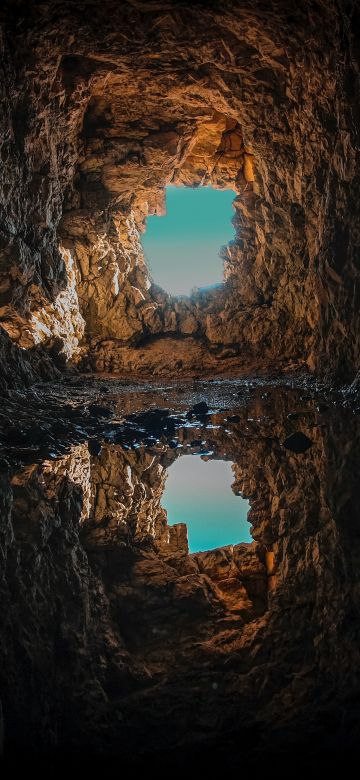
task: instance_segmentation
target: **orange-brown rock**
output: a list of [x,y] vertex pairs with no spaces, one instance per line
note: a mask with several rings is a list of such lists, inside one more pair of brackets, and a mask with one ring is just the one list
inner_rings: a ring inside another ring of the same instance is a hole
[[[360,15],[357,0],[200,0],[102,0],[29,2],[4,0],[0,10],[0,390],[2,396],[0,442],[0,744],[13,772],[21,758],[71,765],[113,758],[117,774],[129,766],[148,774],[159,764],[167,770],[208,774],[207,765],[231,776],[258,769],[261,757],[268,756],[266,771],[285,767],[288,774],[305,755],[313,771],[313,759],[342,758],[359,747],[359,505],[360,265],[359,261]],[[219,249],[224,263],[223,284],[173,298],[152,279],[141,242],[149,215],[164,215],[166,185],[234,189],[234,240]],[[190,555],[185,524],[169,526],[162,501],[167,469],[176,458],[205,452],[233,463],[233,492],[249,500],[252,541]],[[226,382],[221,377],[282,372],[297,367],[351,387],[319,402],[318,388],[301,374],[302,393],[243,381]]]
[[[234,462],[234,491],[250,497],[254,541],[191,555],[166,534],[166,516],[160,505],[166,467],[182,454],[163,435],[156,445],[131,448],[105,443],[99,455],[91,455],[86,444],[57,460],[40,462],[1,475],[1,588],[0,675],[7,750],[11,755],[19,746],[24,756],[76,754],[82,762],[97,755],[140,765],[161,759],[167,767],[176,760],[182,765],[207,755],[230,769],[242,761],[260,761],[264,754],[284,756],[291,743],[293,755],[300,758],[304,747],[315,759],[329,751],[329,722],[332,743],[340,750],[356,745],[358,678],[357,604],[358,578],[357,507],[358,418],[349,410],[318,411],[311,400],[301,400],[295,392],[261,392],[236,408],[235,422],[226,421],[228,412],[218,411],[207,428],[199,422],[178,429],[179,444],[205,440],[207,449]],[[301,432],[313,441],[303,455],[292,452],[282,444],[292,433]]]
[[[357,152],[359,70],[356,40],[357,11],[340,0],[298,3],[290,12],[288,3],[228,2],[220,8],[205,0],[199,8],[174,2],[118,3],[107,0],[101,10],[86,2],[79,7],[66,1],[59,7],[51,4],[5,3],[2,21],[3,90],[2,94],[1,287],[0,322],[15,343],[29,351],[40,342],[45,351],[61,337],[66,358],[96,370],[128,370],[160,372],[151,349],[139,361],[136,354],[150,343],[161,340],[165,364],[191,335],[198,348],[197,373],[215,349],[214,370],[224,364],[215,351],[229,345],[244,363],[260,357],[268,363],[305,363],[313,371],[351,379],[358,369],[359,351],[357,234],[359,173]],[[148,214],[164,214],[164,187],[170,183],[197,186],[206,185],[235,188],[235,239],[224,251],[224,283],[214,295],[200,293],[185,301],[168,298],[151,280],[140,242]]]

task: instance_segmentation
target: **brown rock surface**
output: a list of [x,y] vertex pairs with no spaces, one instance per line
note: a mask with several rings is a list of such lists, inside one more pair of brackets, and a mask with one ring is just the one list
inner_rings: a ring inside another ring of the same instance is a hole
[[[145,361],[136,357],[149,341],[161,339],[165,365],[181,339],[192,337],[199,348],[198,365],[212,359],[217,349],[229,344],[242,359],[306,363],[313,370],[350,379],[359,367],[358,230],[358,143],[359,61],[356,37],[358,18],[356,6],[341,1],[299,2],[289,10],[289,3],[227,2],[220,9],[205,0],[198,9],[185,2],[114,3],[109,0],[99,8],[92,3],[32,4],[6,2],[2,14],[2,73],[1,308],[1,323],[18,345],[28,348],[40,341],[47,347],[62,337],[66,357],[98,370],[143,370]],[[235,188],[235,240],[225,250],[224,284],[216,292],[176,301],[152,285],[140,243],[148,214],[164,213],[164,187],[169,183]],[[151,349],[144,357],[149,372],[160,371]]]
[[[191,756],[212,756],[228,769],[268,752],[283,755],[290,745],[295,757],[306,747],[315,757],[335,747],[353,749],[357,739],[358,653],[358,576],[357,509],[358,418],[350,410],[317,412],[315,403],[292,392],[260,392],[230,412],[219,411],[204,422],[178,428],[179,443],[203,440],[208,450],[234,461],[234,491],[249,496],[254,542],[191,555],[169,543],[161,500],[165,467],[182,453],[170,446],[164,433],[156,444],[127,449],[121,444],[106,444],[96,457],[83,444],[57,461],[32,464],[2,475],[1,580],[2,611],[0,671],[7,749],[56,755],[111,756],[136,765],[160,759],[185,765]],[[303,454],[292,453],[281,443],[297,430],[310,437],[313,445]],[[142,417],[130,416],[131,426]]]
[[[360,354],[359,248],[360,18],[357,0],[225,0],[221,3],[156,0],[32,2],[5,0],[0,9],[0,394],[0,742],[12,768],[23,758],[49,758],[51,768],[70,759],[114,758],[117,773],[129,765],[148,771],[155,763],[188,772],[213,760],[222,774],[255,773],[260,756],[279,757],[288,774],[304,754],[316,758],[359,749],[359,582],[358,485]],[[148,215],[164,215],[166,185],[234,189],[234,240],[220,250],[224,263],[224,284],[180,298],[171,297],[152,280],[141,243]],[[175,459],[203,448],[233,463],[233,491],[249,499],[252,541],[189,555],[185,523],[169,527],[162,501],[167,469]],[[348,393],[312,398],[316,386],[298,374],[299,393],[233,377],[276,373],[296,367],[351,386]]]

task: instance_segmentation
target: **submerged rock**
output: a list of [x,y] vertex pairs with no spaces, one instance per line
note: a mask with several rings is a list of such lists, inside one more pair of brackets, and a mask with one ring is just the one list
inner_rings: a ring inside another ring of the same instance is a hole
[[193,405],[186,415],[187,418],[190,419],[193,417],[197,417],[200,419],[204,417],[208,414],[209,408],[207,403],[203,401]]
[[297,454],[301,454],[307,451],[311,447],[313,443],[309,437],[305,434],[300,431],[292,434],[285,439],[282,445],[287,449]]

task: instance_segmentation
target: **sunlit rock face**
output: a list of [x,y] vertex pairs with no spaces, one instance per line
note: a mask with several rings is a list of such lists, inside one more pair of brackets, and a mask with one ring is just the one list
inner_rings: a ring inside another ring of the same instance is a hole
[[[132,402],[145,413],[126,413],[122,420],[108,421],[102,430],[92,417],[90,401],[80,395],[78,411],[90,441],[71,446],[71,438],[78,435],[74,408],[62,407],[62,434],[44,459],[41,446],[11,452],[4,439],[3,451],[10,465],[1,475],[1,693],[7,756],[79,755],[82,761],[96,755],[141,765],[160,759],[186,765],[190,757],[212,757],[231,769],[267,753],[300,756],[305,748],[312,756],[357,746],[359,722],[357,704],[359,692],[358,603],[358,417],[349,409],[335,408],[295,392],[266,389],[249,395],[244,387],[237,403],[198,418],[180,398],[170,415],[158,412],[149,420],[147,393]],[[205,448],[234,462],[234,491],[250,498],[253,542],[192,555],[167,532],[166,517],[160,508],[166,468],[185,450],[195,451]],[[16,466],[13,457],[33,462]],[[94,453],[96,429],[101,447]],[[40,402],[29,395],[29,406]]]
[[[22,2],[10,3],[2,22],[2,51],[5,67],[2,78],[1,285],[1,323],[19,349],[51,349],[54,343],[66,358],[98,371],[128,372],[221,371],[262,361],[265,366],[304,362],[313,370],[351,379],[359,365],[358,207],[359,55],[356,43],[358,12],[343,1],[299,2],[290,13],[288,3],[228,2],[219,10],[210,2],[195,8],[186,3],[117,3],[108,1],[103,5],[65,3],[30,6]],[[140,244],[148,214],[162,213],[165,185],[234,187],[236,240],[225,250],[224,286],[216,292],[176,301],[152,284]]]

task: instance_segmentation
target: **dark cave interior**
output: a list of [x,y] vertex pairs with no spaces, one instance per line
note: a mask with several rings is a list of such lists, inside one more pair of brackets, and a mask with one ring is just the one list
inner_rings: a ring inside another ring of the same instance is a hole
[[[0,656],[0,750],[6,768],[30,761],[54,768],[63,761],[122,761],[122,766],[199,767],[244,768],[271,755],[274,765],[289,753],[310,763],[357,753],[359,738],[359,503],[358,486],[360,389],[360,61],[358,0],[206,0],[194,5],[185,0],[5,1],[1,7],[0,346],[0,507]],[[142,246],[148,217],[164,214],[167,186],[234,190],[233,238],[221,249],[224,283],[173,297],[153,280]],[[227,460],[233,464],[233,493],[248,500],[251,540],[189,554],[185,524],[170,525],[161,503],[169,467],[183,454]]]

